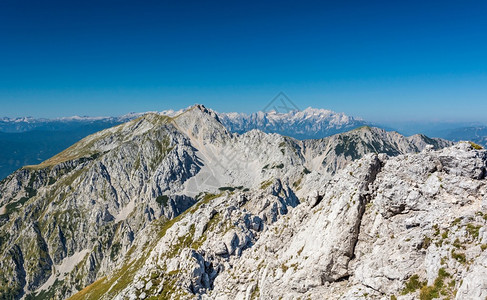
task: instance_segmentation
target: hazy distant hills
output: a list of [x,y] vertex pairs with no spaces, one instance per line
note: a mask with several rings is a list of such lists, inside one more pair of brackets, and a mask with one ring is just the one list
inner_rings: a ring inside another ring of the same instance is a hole
[[0,178],[3,178],[17,169],[25,165],[36,164],[52,156],[73,144],[83,138],[98,131],[114,126],[135,118],[138,114],[132,114],[116,118],[110,117],[101,117],[97,118],[83,117],[77,117],[54,119],[17,118],[13,119],[7,118],[0,119]]
[[51,119],[27,117],[11,118],[6,117],[0,118],[0,132],[9,133],[17,133],[37,130],[38,131],[70,131],[88,127],[95,127],[113,126],[113,124],[118,124],[129,121],[143,114],[144,113],[130,113],[123,116],[115,117],[96,117],[78,116],[66,117]]
[[395,130],[402,134],[407,136],[419,133],[432,137],[436,137],[446,139],[453,141],[471,141],[483,146],[483,147],[487,147],[487,126],[481,124],[460,122],[455,123],[447,122],[411,122],[407,123],[402,123],[388,124],[387,128],[383,126],[379,126],[387,130]]
[[476,127],[466,127],[454,129],[449,132],[444,138],[454,141],[467,140],[472,141],[487,148],[487,126],[478,126]]

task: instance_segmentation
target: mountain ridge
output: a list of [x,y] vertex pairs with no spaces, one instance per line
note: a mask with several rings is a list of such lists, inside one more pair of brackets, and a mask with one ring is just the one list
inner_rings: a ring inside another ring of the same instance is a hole
[[[13,119],[3,118],[0,122],[0,150],[0,178],[4,178],[9,174],[19,168],[27,164],[34,164],[44,160],[54,155],[83,138],[98,131],[135,119],[144,114],[140,113],[131,113],[120,117],[74,117],[51,119],[17,118]],[[178,110],[179,111],[167,110],[160,112],[149,112],[173,117],[180,114],[189,108]],[[230,124],[225,114],[216,113],[220,116],[220,120],[227,120],[227,129],[231,129],[239,124]],[[280,120],[274,120],[274,126],[276,123],[286,123],[287,114],[281,116]],[[316,134],[315,132],[315,137],[322,137],[335,132],[327,131]],[[327,127],[327,120],[323,118],[321,127]],[[286,135],[298,137],[294,135],[292,131],[286,130]],[[309,128],[303,130],[314,130],[310,125],[311,121],[307,120]],[[300,127],[286,125],[293,130]],[[303,135],[301,132],[300,137],[310,137],[311,134]],[[278,125],[273,131],[280,132],[278,127],[283,127]],[[332,112],[325,110],[318,110],[329,114]],[[272,132],[264,128],[260,128],[265,131]],[[257,124],[251,128],[258,128]]]
[[[317,191],[355,160],[389,150],[391,155],[405,155],[409,152],[429,151],[451,145],[448,141],[424,139],[420,136],[410,139],[375,128],[365,127],[323,139],[302,141],[272,133],[253,130],[240,135],[232,133],[221,123],[217,114],[199,104],[174,117],[150,114],[89,136],[58,155],[36,166],[27,167],[14,173],[0,183],[0,252],[2,256],[0,263],[6,277],[0,278],[3,295],[48,295],[52,298],[63,299],[92,284],[107,298],[128,297],[134,287],[127,280],[126,276],[136,275],[156,252],[147,252],[154,247],[167,254],[169,266],[153,266],[158,278],[165,278],[166,285],[162,294],[174,297],[194,292],[200,296],[210,292],[220,274],[229,268],[224,263],[233,263],[265,232],[286,215],[313,197]],[[175,257],[195,257],[203,266],[196,280],[174,272]],[[207,241],[212,244],[212,255],[197,251]],[[213,221],[209,224],[195,222],[194,218]],[[89,291],[90,297],[99,297],[96,291]],[[84,236],[74,239],[77,232],[84,232]],[[224,240],[226,245],[212,243]],[[243,232],[231,230],[235,226]],[[146,292],[156,293],[149,287]]]

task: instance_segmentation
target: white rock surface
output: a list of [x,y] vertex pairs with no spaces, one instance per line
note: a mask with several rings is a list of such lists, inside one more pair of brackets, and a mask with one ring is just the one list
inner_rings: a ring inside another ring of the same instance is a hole
[[[101,295],[103,299],[141,299],[156,296],[163,298],[251,299],[262,298],[358,299],[365,296],[387,299],[392,295],[405,299],[418,297],[421,287],[400,296],[413,275],[431,287],[441,272],[445,284],[439,289],[453,298],[454,293],[467,297],[485,294],[484,283],[470,284],[463,278],[476,278],[486,270],[483,259],[485,239],[486,151],[473,149],[467,142],[448,147],[451,143],[419,136],[407,138],[395,133],[367,127],[322,139],[301,141],[279,135],[253,130],[240,135],[228,132],[215,112],[199,105],[180,113],[173,113],[170,117],[150,114],[88,137],[39,166],[19,170],[0,184],[0,206],[6,208],[0,219],[1,294],[49,293],[53,299],[63,299],[86,287],[75,299],[92,299]],[[57,274],[56,267],[68,262],[72,262],[63,274]],[[71,259],[80,251],[87,251],[80,261]]]

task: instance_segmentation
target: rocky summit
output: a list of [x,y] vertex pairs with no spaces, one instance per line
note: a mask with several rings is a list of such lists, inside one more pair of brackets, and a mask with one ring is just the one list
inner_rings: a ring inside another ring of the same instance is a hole
[[367,126],[321,139],[301,140],[256,130],[235,133],[224,125],[215,112],[201,105],[197,105],[174,115],[150,113],[131,121],[89,136],[41,164],[21,168],[0,183],[0,299],[437,299],[485,299],[487,295],[487,151],[470,142],[453,143],[420,135],[408,137]]

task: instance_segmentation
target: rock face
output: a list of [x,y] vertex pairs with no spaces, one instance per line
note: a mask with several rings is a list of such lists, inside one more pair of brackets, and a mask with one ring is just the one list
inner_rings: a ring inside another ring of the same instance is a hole
[[39,165],[26,167],[0,182],[0,298],[15,299],[34,296],[51,299],[140,299],[156,296],[162,299],[195,298],[222,299],[280,298],[345,299],[364,297],[388,298],[392,295],[408,299],[427,293],[467,299],[487,296],[482,276],[486,271],[484,251],[487,246],[484,212],[487,208],[485,179],[487,155],[484,150],[476,150],[468,143],[453,145],[447,141],[418,136],[407,138],[396,133],[368,127],[318,140],[299,140],[254,130],[239,135],[228,131],[217,114],[200,104],[172,117],[150,114],[90,136]]
[[245,252],[239,260],[217,278],[210,296],[223,299],[245,299],[249,287],[264,299],[283,297],[293,299],[298,297],[316,299],[351,299],[369,297],[388,300],[392,296],[402,299],[431,299],[439,296],[460,299],[484,299],[487,294],[485,274],[486,226],[485,206],[486,192],[485,172],[487,157],[486,151],[476,151],[467,143],[461,143],[456,146],[439,151],[425,151],[420,153],[389,158],[383,155],[369,155],[343,169],[315,194],[292,210],[264,233],[251,249]]

